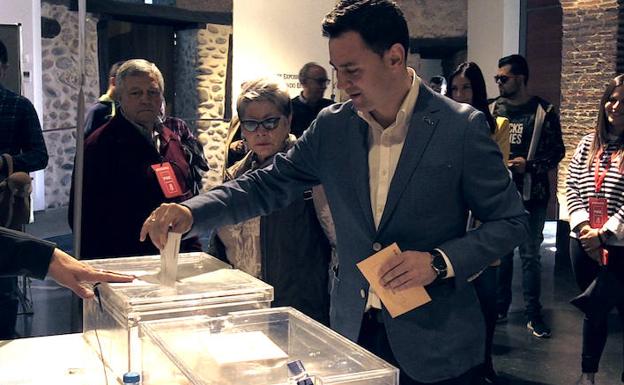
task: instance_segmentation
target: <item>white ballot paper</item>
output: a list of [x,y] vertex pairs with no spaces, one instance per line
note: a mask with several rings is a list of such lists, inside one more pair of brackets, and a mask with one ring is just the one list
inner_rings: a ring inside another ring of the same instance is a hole
[[161,251],[160,255],[161,257],[161,262],[160,281],[162,285],[171,287],[175,286],[177,276],[178,264],[178,258],[181,240],[181,233],[169,232],[166,245]]
[[253,361],[269,364],[271,361],[288,358],[288,356],[283,350],[261,331],[244,332],[224,333],[207,335],[197,336],[193,343],[198,344],[203,347],[212,360],[219,365],[225,365]]

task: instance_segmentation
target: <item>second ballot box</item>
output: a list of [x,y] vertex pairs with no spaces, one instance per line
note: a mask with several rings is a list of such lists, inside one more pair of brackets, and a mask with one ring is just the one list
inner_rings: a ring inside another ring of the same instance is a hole
[[222,317],[213,318],[198,316],[141,323],[143,385],[293,385],[297,384],[316,385],[398,385],[399,370],[339,334],[290,307],[277,308],[235,312]]

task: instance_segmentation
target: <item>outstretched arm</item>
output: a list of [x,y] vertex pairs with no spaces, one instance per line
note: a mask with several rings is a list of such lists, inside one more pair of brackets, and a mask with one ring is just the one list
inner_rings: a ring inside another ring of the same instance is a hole
[[86,285],[87,283],[102,282],[131,282],[135,277],[118,273],[97,270],[90,266],[77,260],[60,249],[55,248],[51,258],[47,275],[54,279],[57,283],[71,290],[83,299],[93,298],[94,294],[91,285]]

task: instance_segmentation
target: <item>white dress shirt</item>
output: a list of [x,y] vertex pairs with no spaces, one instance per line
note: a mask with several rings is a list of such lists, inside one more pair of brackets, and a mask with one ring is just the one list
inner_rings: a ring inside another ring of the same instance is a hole
[[[383,128],[370,113],[358,111],[358,115],[369,124],[368,143],[369,151],[368,155],[370,196],[372,212],[376,229],[379,226],[387,200],[389,188],[396,169],[409,127],[409,123],[418,97],[421,80],[412,68],[407,68],[412,80],[412,84],[397,113],[395,120],[390,126]],[[380,299],[371,288],[369,294],[365,310],[372,308],[381,309]],[[440,250],[447,263],[447,277],[455,276],[447,256]],[[415,125],[414,129],[419,129]]]

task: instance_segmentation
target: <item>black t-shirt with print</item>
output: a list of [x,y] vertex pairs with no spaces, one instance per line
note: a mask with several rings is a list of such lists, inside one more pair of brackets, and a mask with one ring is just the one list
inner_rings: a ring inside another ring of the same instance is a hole
[[510,144],[510,159],[518,157],[522,157],[526,159],[528,154],[530,144],[534,128],[536,111],[538,103],[537,98],[531,98],[528,103],[521,105],[512,105],[502,102],[497,103],[496,116],[501,116],[509,118],[510,136],[509,140]]
[[[547,202],[549,195],[548,171],[555,168],[566,152],[563,143],[559,118],[553,107],[546,101],[533,95],[527,103],[518,106],[507,104],[504,98],[499,98],[494,101],[493,115],[496,117],[501,116],[508,118],[510,122],[510,159],[518,157],[527,158],[534,130],[535,118],[539,105],[546,112],[540,136],[533,160],[527,160],[526,167],[526,172],[531,174],[531,189],[530,200]],[[524,175],[513,172],[513,178],[519,190],[523,191]]]

